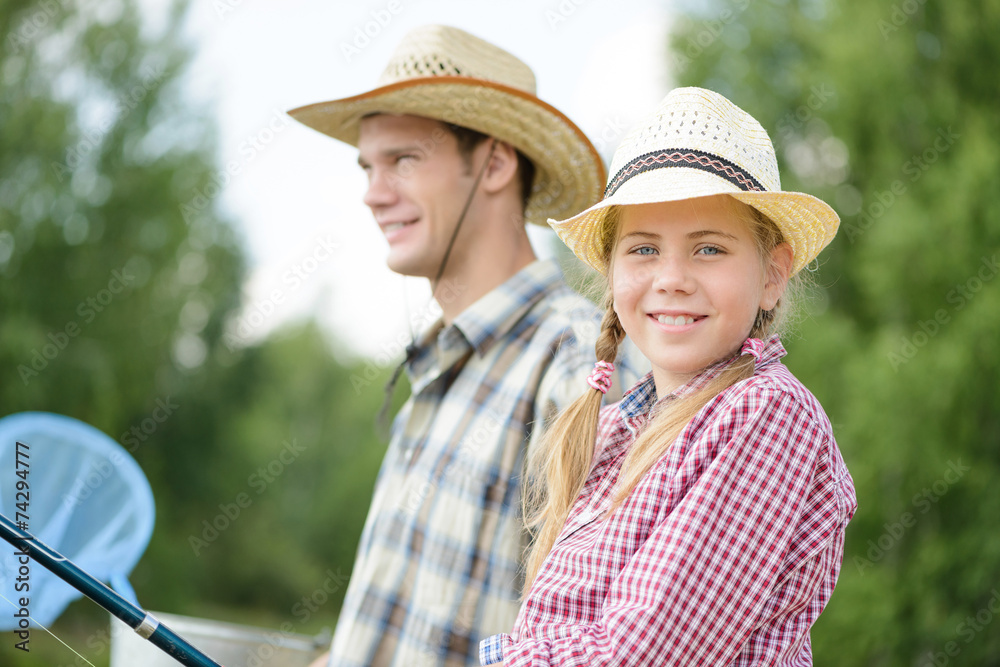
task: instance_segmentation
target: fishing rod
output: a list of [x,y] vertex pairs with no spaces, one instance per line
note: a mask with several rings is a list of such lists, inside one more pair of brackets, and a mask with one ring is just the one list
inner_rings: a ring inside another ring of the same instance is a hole
[[128,601],[27,532],[19,528],[4,515],[0,513],[0,536],[8,542],[85,595],[133,629],[138,635],[165,652],[186,667],[223,667],[157,620],[154,616]]

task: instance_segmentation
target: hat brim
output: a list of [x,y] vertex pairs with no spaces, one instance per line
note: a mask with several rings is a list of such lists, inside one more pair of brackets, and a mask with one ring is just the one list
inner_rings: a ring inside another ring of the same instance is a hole
[[390,113],[423,116],[475,130],[509,143],[531,160],[536,169],[533,191],[525,210],[525,220],[544,225],[546,219],[570,216],[586,208],[599,199],[605,179],[604,165],[596,150],[583,132],[561,112],[529,93],[483,79],[458,76],[440,76],[409,79],[377,88],[357,96],[313,104],[290,110],[289,114],[296,120],[320,132],[354,146],[358,145],[361,118],[374,113]]
[[607,263],[601,253],[604,242],[603,235],[607,233],[605,218],[611,207],[677,201],[721,194],[728,195],[755,208],[775,222],[793,251],[792,274],[796,273],[817,257],[820,251],[832,241],[840,224],[839,216],[829,205],[812,195],[796,192],[743,191],[725,179],[700,170],[686,167],[671,167],[671,177],[666,179],[660,170],[647,171],[632,177],[612,195],[579,214],[564,220],[549,219],[550,226],[579,259],[601,273],[606,275]]

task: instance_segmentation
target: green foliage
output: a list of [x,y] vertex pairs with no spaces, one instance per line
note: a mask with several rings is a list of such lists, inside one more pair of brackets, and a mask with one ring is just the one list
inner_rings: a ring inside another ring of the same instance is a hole
[[11,27],[4,44],[0,165],[0,247],[0,311],[0,365],[6,378],[0,386],[0,404],[5,414],[30,407],[65,412],[113,433],[132,416],[149,412],[152,398],[183,382],[186,370],[173,362],[179,346],[210,350],[217,344],[225,314],[237,303],[242,261],[229,226],[208,214],[189,226],[179,207],[210,174],[212,147],[204,122],[190,121],[200,134],[196,150],[185,145],[173,119],[182,103],[170,85],[187,55],[177,47],[178,14],[159,39],[142,38],[135,8],[127,4],[115,24],[103,24],[83,15],[67,15],[63,4],[25,4],[24,10],[10,10],[3,23]]
[[[137,2],[86,4],[0,1],[0,23],[5,29],[0,59],[0,416],[30,409],[76,416],[110,434],[132,453],[150,480],[157,506],[156,526],[150,546],[131,578],[143,606],[150,609],[275,628],[290,622],[293,631],[311,634],[335,622],[384,449],[372,428],[389,368],[339,364],[328,341],[311,323],[289,328],[254,346],[233,349],[224,333],[239,304],[244,260],[230,223],[217,215],[203,194],[217,173],[212,124],[182,96],[177,80],[189,57],[179,37],[184,6],[176,3],[158,34],[141,22]],[[75,602],[53,627],[53,634],[95,665],[109,664],[108,615],[88,599]],[[0,663],[28,667],[86,663],[49,635],[35,629],[29,655],[13,649],[13,635],[0,636]]]
[[991,487],[998,474],[1000,355],[995,338],[1000,326],[1000,283],[996,261],[1000,251],[1000,202],[995,195],[1000,164],[996,77],[991,64],[1000,62],[1000,2],[948,3],[799,0],[726,3],[722,0],[687,8],[673,31],[671,48],[680,83],[717,89],[756,117],[770,132],[777,151],[785,189],[810,192],[833,204],[843,218],[838,236],[822,256],[817,281],[823,288],[797,338],[787,341],[790,368],[818,395],[829,414],[858,491],[859,510],[848,530],[845,559],[836,593],[813,632],[815,660],[820,665],[1000,664],[1000,640],[995,609],[1000,608],[1000,499]]
[[[376,474],[385,449],[374,436],[373,421],[379,405],[384,372],[356,391],[351,380],[363,377],[363,368],[344,368],[335,361],[317,328],[309,326],[272,337],[265,345],[240,351],[238,360],[204,384],[174,398],[184,419],[169,419],[144,445],[140,461],[148,473],[156,471],[156,498],[169,498],[170,506],[159,505],[157,531],[148,554],[132,577],[137,586],[150,582],[149,606],[198,616],[226,603],[252,610],[227,613],[228,619],[253,617],[268,609],[276,624],[293,619],[294,605],[324,582],[327,570],[349,575]],[[314,625],[330,624],[345,590],[340,586]],[[172,567],[188,570],[169,587],[155,587],[155,580]]]

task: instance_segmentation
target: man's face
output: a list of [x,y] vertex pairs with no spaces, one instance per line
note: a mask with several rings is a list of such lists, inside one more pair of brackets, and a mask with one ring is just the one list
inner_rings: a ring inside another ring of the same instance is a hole
[[[361,119],[358,162],[368,176],[369,185],[363,201],[371,210],[389,245],[388,265],[391,270],[406,275],[435,278],[449,240],[475,180],[466,161],[459,152],[456,138],[440,122],[418,116],[379,114]],[[461,242],[459,238],[453,251],[459,253]]]

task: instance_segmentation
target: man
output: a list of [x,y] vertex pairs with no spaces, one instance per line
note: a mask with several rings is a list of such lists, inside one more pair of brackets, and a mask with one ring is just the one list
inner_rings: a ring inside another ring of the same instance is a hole
[[599,199],[605,169],[592,145],[571,121],[535,96],[534,73],[512,54],[460,30],[430,25],[410,32],[395,52],[376,89],[354,97],[306,106],[289,113],[304,124],[359,148],[359,163],[370,179],[365,199],[389,244],[388,266],[397,273],[428,278],[443,317],[414,341],[404,362],[413,393],[395,420],[330,653],[313,665],[477,665],[479,639],[511,628],[517,612],[526,535],[520,520],[520,475],[527,446],[538,437],[543,422],[582,393],[594,363],[594,340],[600,328],[596,308],[566,286],[555,262],[537,262],[523,224],[576,213]]

